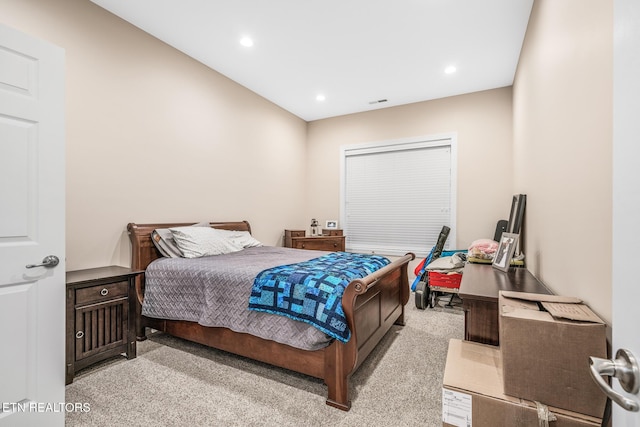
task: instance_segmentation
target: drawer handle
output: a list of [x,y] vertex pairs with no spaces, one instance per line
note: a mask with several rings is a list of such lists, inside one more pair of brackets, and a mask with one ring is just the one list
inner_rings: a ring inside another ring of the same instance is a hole
[[303,243],[301,246],[304,250],[305,246]]
[[82,331],[78,331],[76,334],[76,338],[79,339],[83,338],[84,336],[84,332]]
[[100,293],[102,296],[106,296],[108,293],[109,292],[108,289],[104,288],[100,291]]

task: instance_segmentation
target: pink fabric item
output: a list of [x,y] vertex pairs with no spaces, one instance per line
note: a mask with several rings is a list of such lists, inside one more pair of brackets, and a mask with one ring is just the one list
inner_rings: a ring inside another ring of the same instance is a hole
[[491,259],[493,258],[498,247],[498,242],[491,239],[478,239],[471,243],[468,249],[468,256],[470,257],[482,259]]

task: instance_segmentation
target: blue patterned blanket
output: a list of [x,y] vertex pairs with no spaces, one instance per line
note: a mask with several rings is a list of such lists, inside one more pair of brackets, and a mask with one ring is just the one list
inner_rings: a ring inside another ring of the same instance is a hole
[[335,252],[301,263],[280,266],[265,270],[256,276],[249,302],[249,309],[283,315],[313,325],[328,335],[346,343],[351,336],[342,307],[341,300],[345,289],[352,280],[364,277],[390,263],[387,258],[375,255],[366,255],[341,252]]

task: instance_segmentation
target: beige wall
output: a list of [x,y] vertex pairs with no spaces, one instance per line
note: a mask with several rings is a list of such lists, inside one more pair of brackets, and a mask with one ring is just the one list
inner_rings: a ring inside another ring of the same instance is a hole
[[602,316],[610,320],[611,270],[612,6],[598,0],[536,1],[514,87],[488,91],[306,123],[260,97],[85,0],[0,0],[0,22],[66,48],[67,216],[67,267],[72,269],[129,262],[129,245],[124,228],[128,222],[224,220],[247,219],[252,223],[256,237],[268,244],[279,244],[283,227],[308,227],[311,216],[323,220],[339,218],[339,148],[344,145],[453,132],[457,134],[458,154],[456,247],[465,247],[475,238],[492,237],[496,220],[507,217],[512,193],[527,193],[526,249],[530,269],[557,293],[581,296]]
[[199,221],[204,220],[249,220],[257,238],[268,244],[279,244],[284,226],[299,226],[304,213],[306,123],[294,116],[91,3],[87,0],[0,0],[0,22],[60,46],[66,50],[66,65],[67,269],[73,269],[112,264],[129,265],[130,247],[125,231],[127,222]]
[[[448,242],[458,248],[466,248],[476,238],[493,238],[497,220],[508,218],[513,188],[511,183],[512,133],[512,89],[504,88],[344,116],[311,122],[308,128],[308,191],[307,216],[322,220],[338,219],[340,214],[340,146],[377,141],[387,141],[405,138],[455,132],[457,136],[457,209],[456,242]],[[409,182],[407,186],[414,186],[415,197],[429,197],[422,194],[419,186]],[[426,251],[436,242],[425,242]]]
[[596,0],[536,0],[533,9],[514,85],[514,186],[528,196],[526,216],[526,251],[529,269],[558,294],[577,296],[583,299],[609,322],[611,318],[611,286],[612,177],[613,3]]

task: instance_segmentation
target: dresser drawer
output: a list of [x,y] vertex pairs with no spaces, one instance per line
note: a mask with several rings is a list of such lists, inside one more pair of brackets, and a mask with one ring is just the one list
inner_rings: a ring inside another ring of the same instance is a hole
[[283,246],[291,248],[295,247],[293,244],[293,239],[298,238],[304,238],[306,233],[305,230],[295,230],[285,229],[284,237],[283,242]]
[[324,237],[308,237],[310,238],[298,239],[293,239],[293,247],[299,249],[315,250],[332,251],[344,251],[344,238],[336,237],[322,238]]
[[123,282],[118,282],[76,289],[75,294],[76,298],[75,305],[81,305],[103,301],[110,300],[116,298],[128,296],[128,281],[121,281]]

